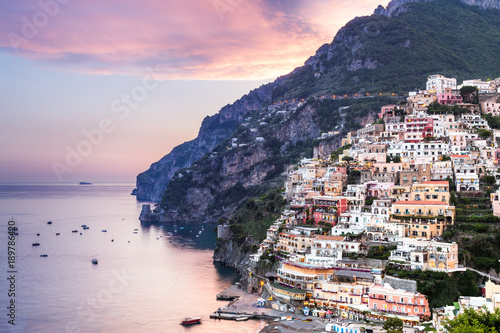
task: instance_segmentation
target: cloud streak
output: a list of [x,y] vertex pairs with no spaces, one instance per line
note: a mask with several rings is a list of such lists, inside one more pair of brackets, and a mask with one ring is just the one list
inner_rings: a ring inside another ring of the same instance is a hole
[[[16,52],[18,56],[45,63],[52,68],[94,74],[117,74],[142,75],[145,66],[160,66],[162,79],[204,79],[213,80],[270,78],[287,73],[304,62],[322,44],[331,40],[338,29],[354,16],[370,14],[380,2],[371,0],[356,0],[348,2],[337,0],[311,0],[307,1],[291,0],[185,0],[181,1],[131,0],[36,0],[8,1],[0,13],[0,52]],[[38,32],[26,37],[30,22]],[[14,36],[20,36],[14,43],[17,49],[12,48]],[[53,8],[52,14],[43,8]],[[48,19],[44,21],[43,12]],[[56,5],[58,9],[54,15]]]

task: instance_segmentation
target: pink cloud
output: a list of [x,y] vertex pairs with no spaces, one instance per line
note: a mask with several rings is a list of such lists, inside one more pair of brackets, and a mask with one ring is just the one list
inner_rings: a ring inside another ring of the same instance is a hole
[[[20,0],[10,3],[0,15],[0,51],[13,52],[12,46],[13,34],[22,38],[17,40],[17,55],[37,61],[46,62],[55,68],[88,73],[142,75],[146,66],[159,66],[163,79],[256,79],[269,78],[284,74],[299,66],[325,42],[330,42],[337,30],[355,15],[370,15],[379,2],[372,0],[356,0],[348,2],[337,0],[284,1],[274,0],[191,0],[176,1],[134,0],[102,0],[72,1],[67,4],[60,4],[58,13],[47,19],[44,25],[42,9],[37,1]],[[24,35],[27,30],[27,21],[35,25],[36,34]],[[68,2],[68,0],[40,0],[44,3]]]

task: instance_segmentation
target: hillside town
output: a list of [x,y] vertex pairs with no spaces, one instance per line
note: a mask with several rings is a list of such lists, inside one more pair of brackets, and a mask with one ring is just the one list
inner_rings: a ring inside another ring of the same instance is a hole
[[[431,74],[426,83],[426,90],[410,92],[405,103],[382,107],[375,122],[342,137],[342,147],[331,154],[329,159],[302,159],[299,164],[289,169],[283,193],[289,204],[278,220],[268,229],[267,236],[251,259],[256,266],[262,258],[278,258],[278,270],[267,274],[262,284],[273,308],[282,311],[293,311],[315,316],[328,317],[332,314],[346,321],[335,321],[326,326],[326,330],[338,332],[360,332],[358,321],[382,323],[389,318],[400,318],[407,327],[430,323],[438,330],[442,330],[445,319],[451,319],[468,308],[493,310],[500,307],[500,286],[494,283],[499,280],[486,278],[482,297],[462,296],[456,303],[437,309],[431,309],[427,296],[417,291],[417,282],[386,274],[387,265],[402,270],[434,271],[447,273],[464,272],[469,268],[459,258],[459,244],[446,241],[446,232],[457,222],[456,196],[484,196],[487,189],[494,217],[500,217],[500,191],[494,191],[500,184],[500,130],[491,129],[484,115],[500,116],[500,79],[487,81],[467,80],[457,86],[457,79]],[[476,87],[467,96],[464,88]],[[219,226],[219,237],[226,237]]]

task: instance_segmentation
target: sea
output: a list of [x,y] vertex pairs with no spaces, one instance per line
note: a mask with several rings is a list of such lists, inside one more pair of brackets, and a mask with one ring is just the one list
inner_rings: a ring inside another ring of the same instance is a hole
[[[131,194],[135,184],[43,184],[9,183],[0,185],[0,332],[94,332],[187,332],[191,333],[206,332],[255,333],[265,324],[261,321],[252,320],[245,322],[225,321],[210,319],[208,315],[228,303],[216,300],[217,294],[238,281],[237,272],[212,261],[216,233],[214,224],[193,224],[183,223],[155,225],[143,225],[138,219],[143,202],[139,202]],[[202,323],[184,327],[179,323],[187,316],[202,316]],[[9,225],[18,229],[9,241]],[[97,259],[99,264],[92,264],[92,259]]]

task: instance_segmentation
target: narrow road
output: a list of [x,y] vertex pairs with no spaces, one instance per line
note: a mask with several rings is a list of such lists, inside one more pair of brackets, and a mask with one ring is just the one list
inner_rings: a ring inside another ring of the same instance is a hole
[[488,274],[485,273],[469,267],[464,267],[468,270],[470,270],[475,272],[481,275],[482,276],[490,278],[491,280],[496,282],[500,282],[500,278],[493,277]]

